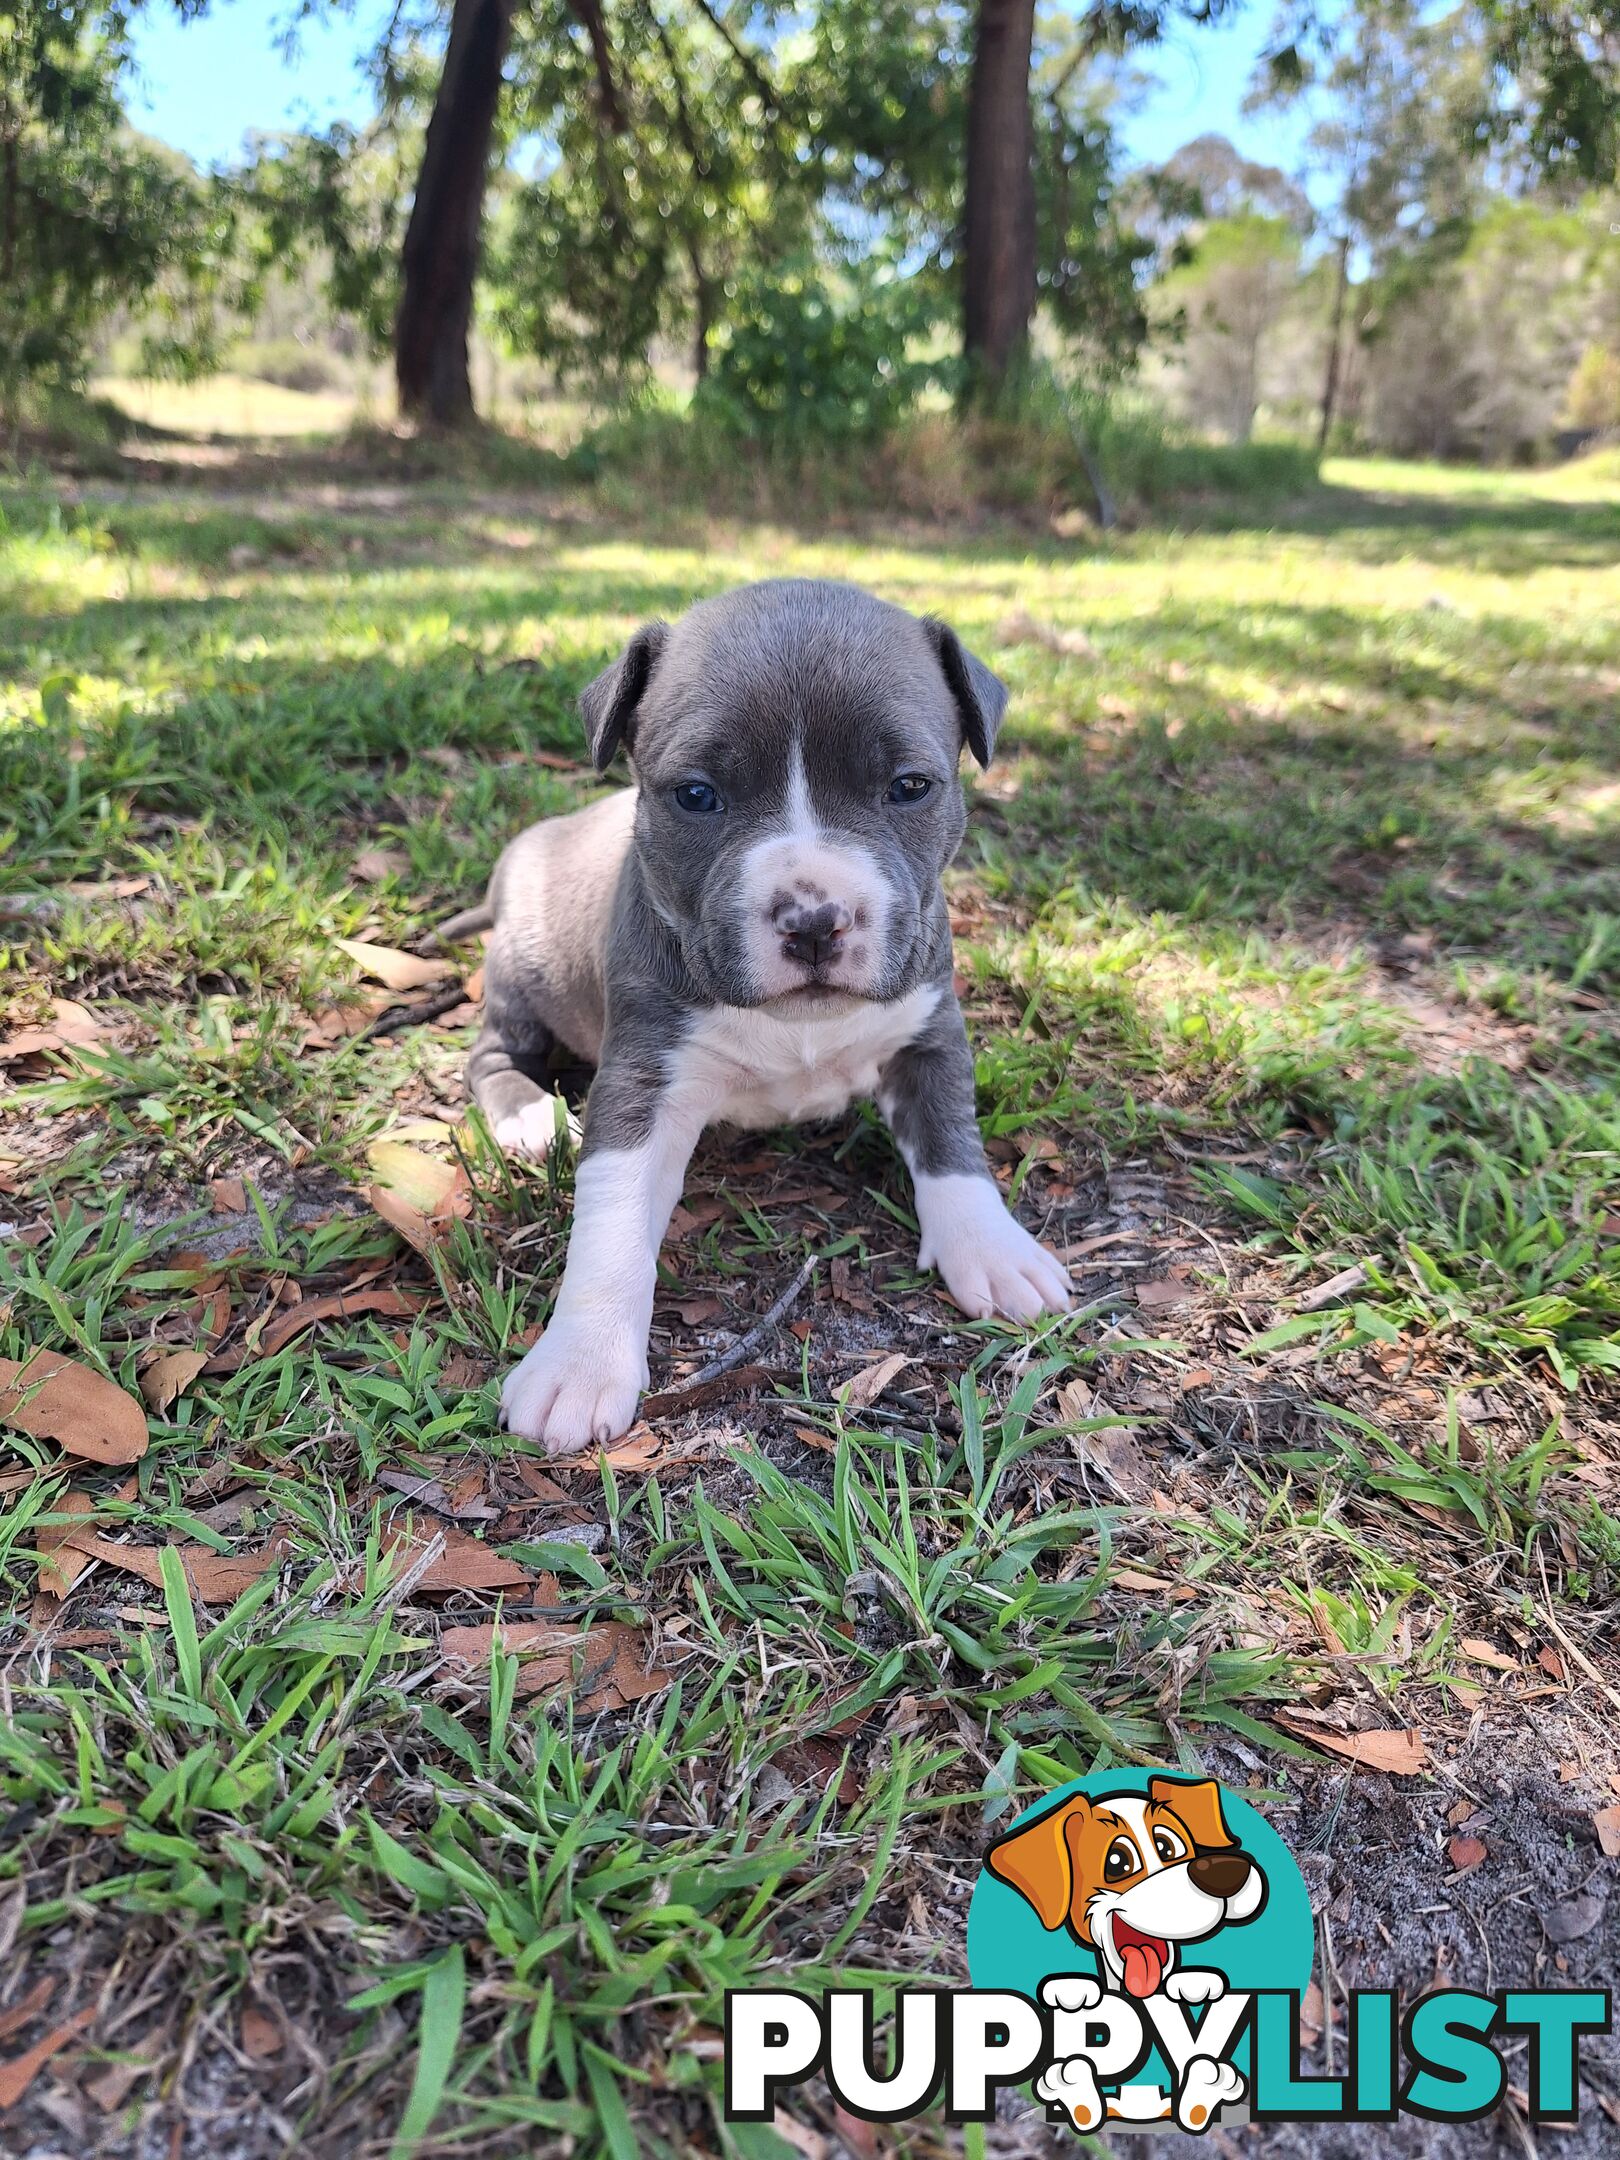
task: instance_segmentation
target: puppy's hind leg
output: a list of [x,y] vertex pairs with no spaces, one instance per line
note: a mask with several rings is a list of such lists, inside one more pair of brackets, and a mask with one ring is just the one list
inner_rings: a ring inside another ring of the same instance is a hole
[[506,1152],[541,1158],[548,1153],[568,1115],[560,1099],[546,1087],[547,1061],[557,1039],[528,998],[513,995],[507,965],[493,944],[486,962],[484,1027],[469,1057],[467,1083],[498,1145]]

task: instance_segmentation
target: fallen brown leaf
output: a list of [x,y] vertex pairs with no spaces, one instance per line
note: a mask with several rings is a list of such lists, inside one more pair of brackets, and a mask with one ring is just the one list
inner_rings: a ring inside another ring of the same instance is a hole
[[[233,1603],[247,1588],[292,1549],[285,1532],[278,1533],[259,1548],[237,1553],[221,1553],[199,1542],[176,1544],[189,1585],[197,1601],[210,1605]],[[163,1588],[160,1547],[127,1545],[90,1533],[73,1533],[73,1548],[85,1556],[133,1575],[153,1588]]]
[[1473,1637],[1463,1637],[1458,1644],[1461,1652],[1470,1659],[1496,1670],[1506,1672],[1515,1672],[1519,1669],[1518,1660],[1502,1653],[1486,1640]]
[[0,2113],[9,2110],[22,2098],[38,2073],[49,2060],[88,2027],[96,2013],[92,2004],[80,2010],[22,2054],[0,2065]]
[[1550,1940],[1560,1946],[1578,1940],[1593,1932],[1606,1912],[1608,1891],[1605,1886],[1584,1890],[1551,1906],[1543,1915],[1543,1927]]
[[499,1590],[527,1586],[531,1575],[522,1566],[501,1556],[493,1547],[453,1527],[431,1530],[400,1530],[388,1542],[386,1549],[394,1556],[400,1572],[404,1572],[437,1535],[444,1537],[444,1549],[417,1581],[416,1590],[427,1593],[466,1590]]
[[308,1298],[295,1307],[277,1314],[259,1335],[258,1354],[269,1357],[313,1323],[333,1318],[349,1318],[369,1314],[395,1318],[416,1314],[425,1302],[419,1295],[390,1287],[335,1291]]
[[1488,1849],[1484,1841],[1474,1836],[1454,1835],[1447,1842],[1447,1854],[1454,1869],[1460,1872],[1468,1872],[1478,1867],[1488,1856]]
[[1403,1729],[1375,1729],[1353,1733],[1336,1732],[1279,1713],[1277,1722],[1306,1740],[1363,1767],[1398,1776],[1419,1775],[1430,1766],[1425,1742],[1419,1732]]
[[124,1465],[145,1454],[149,1437],[146,1417],[139,1403],[118,1385],[80,1363],[41,1350],[22,1362],[0,1358],[0,1421],[39,1438],[54,1438],[68,1453],[105,1465]]
[[[74,1521],[41,1527],[38,1539],[39,1564],[38,1589],[47,1596],[59,1600],[65,1598],[90,1560],[73,1546],[73,1539],[82,1533]],[[93,1514],[95,1503],[89,1494],[70,1488],[54,1503],[52,1512],[82,1518]]]
[[710,1294],[678,1301],[673,1308],[685,1325],[695,1327],[724,1318],[725,1308],[719,1299]]
[[398,992],[421,988],[444,979],[454,971],[455,962],[447,956],[422,957],[391,947],[353,939],[339,938],[334,942],[367,974],[390,990]]
[[213,1205],[223,1213],[245,1213],[249,1205],[245,1182],[240,1177],[223,1177],[209,1181],[208,1190]]
[[1160,1595],[1174,1602],[1189,1602],[1198,1595],[1195,1585],[1176,1582],[1154,1574],[1128,1568],[1116,1568],[1108,1576],[1108,1587],[1135,1593]]
[[51,1019],[37,1025],[20,1028],[0,1041],[0,1063],[7,1063],[31,1056],[55,1052],[70,1053],[75,1050],[98,1047],[104,1038],[101,1023],[88,1008],[72,1000],[52,999]]
[[1600,1848],[1605,1856],[1611,1858],[1620,1858],[1620,1803],[1597,1811],[1592,1817]]
[[16,2032],[22,2029],[46,2008],[55,1990],[57,1979],[55,1975],[47,1974],[41,1976],[18,2003],[0,2013],[0,2040],[8,2039]]
[[483,1471],[475,1471],[470,1480],[463,1479],[453,1491],[436,1478],[408,1471],[385,1468],[377,1473],[378,1483],[444,1516],[466,1520],[493,1521],[501,1512],[482,1497]]
[[152,2073],[156,2066],[156,2058],[137,2055],[129,2059],[114,2062],[84,2085],[84,2089],[104,2113],[111,2113],[121,2106],[135,2084]]
[[[675,1673],[657,1661],[649,1666],[643,1632],[626,1622],[611,1621],[585,1627],[547,1622],[502,1622],[484,1626],[444,1629],[439,1644],[442,1655],[477,1668],[489,1663],[497,1628],[502,1645],[522,1661],[517,1693],[526,1698],[548,1690],[571,1689],[585,1710],[618,1709],[670,1687]],[[553,1577],[550,1594],[558,1594]]]
[[352,875],[359,881],[365,883],[378,883],[390,876],[404,876],[410,867],[408,858],[400,851],[368,846],[357,854],[352,865]]
[[859,1371],[838,1391],[838,1396],[847,1408],[862,1409],[872,1407],[903,1369],[915,1361],[902,1353],[892,1353],[878,1362]]
[[243,2053],[255,2061],[266,2060],[280,2053],[284,2044],[281,2030],[275,2019],[252,2002],[244,2004],[241,2014],[240,2036]]
[[756,1364],[744,1364],[712,1380],[650,1394],[643,1399],[641,1406],[642,1421],[648,1421],[684,1411],[705,1408],[768,1382],[770,1374],[766,1368]]
[[140,1391],[150,1410],[157,1414],[166,1411],[200,1373],[209,1361],[209,1352],[196,1350],[179,1350],[162,1354],[139,1374]]
[[1190,1283],[1169,1278],[1150,1278],[1138,1282],[1135,1288],[1136,1303],[1144,1311],[1164,1310],[1189,1301],[1196,1295],[1195,1287]]

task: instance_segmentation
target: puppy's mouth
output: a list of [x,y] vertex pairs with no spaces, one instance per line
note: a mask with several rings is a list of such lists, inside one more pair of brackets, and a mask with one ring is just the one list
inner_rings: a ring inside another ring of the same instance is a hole
[[790,1011],[802,1011],[814,1007],[840,1005],[867,1000],[870,994],[851,985],[819,977],[812,976],[788,989],[775,993],[767,1002],[775,1008]]
[[1121,1963],[1124,1986],[1130,1995],[1144,2000],[1156,1993],[1171,1959],[1171,1946],[1166,1940],[1145,1933],[1132,1927],[1116,1910],[1111,1916],[1114,1946]]

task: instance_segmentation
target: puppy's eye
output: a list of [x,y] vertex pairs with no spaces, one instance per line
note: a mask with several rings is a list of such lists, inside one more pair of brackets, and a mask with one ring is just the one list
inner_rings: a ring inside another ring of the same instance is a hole
[[1174,1833],[1164,1828],[1158,1828],[1154,1834],[1154,1845],[1158,1858],[1166,1864],[1173,1864],[1187,1856],[1181,1842]]
[[717,789],[710,782],[694,781],[678,785],[673,792],[675,803],[684,810],[696,814],[710,814],[723,809],[724,805]]
[[887,792],[888,800],[893,803],[912,804],[919,802],[932,791],[933,782],[927,775],[917,772],[907,772],[899,775],[891,782]]
[[1117,1881],[1137,1872],[1140,1866],[1140,1858],[1134,1845],[1127,1838],[1117,1838],[1110,1846],[1105,1857],[1103,1871],[1105,1881],[1112,1882]]

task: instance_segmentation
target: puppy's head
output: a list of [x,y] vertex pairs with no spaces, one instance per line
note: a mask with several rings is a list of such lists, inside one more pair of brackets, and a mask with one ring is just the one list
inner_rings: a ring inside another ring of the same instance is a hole
[[1064,1926],[1075,1940],[1096,1951],[1106,1984],[1140,1998],[1154,1994],[1177,1959],[1177,1944],[1204,1939],[1221,1927],[1253,1920],[1266,1903],[1267,1883],[1258,1864],[1226,1828],[1215,1781],[1153,1777],[1147,1795],[1075,1796],[1000,1839],[989,1851],[988,1867],[1030,1902],[1048,1931]]
[[787,579],[746,587],[698,605],[673,627],[657,622],[637,632],[617,662],[587,687],[580,701],[597,769],[627,748],[638,784],[637,847],[649,901],[678,938],[693,982],[715,1002],[809,1014],[852,998],[891,999],[909,987],[926,911],[966,818],[956,769],[963,744],[987,765],[1007,697],[1002,684],[947,628],[840,584]]

